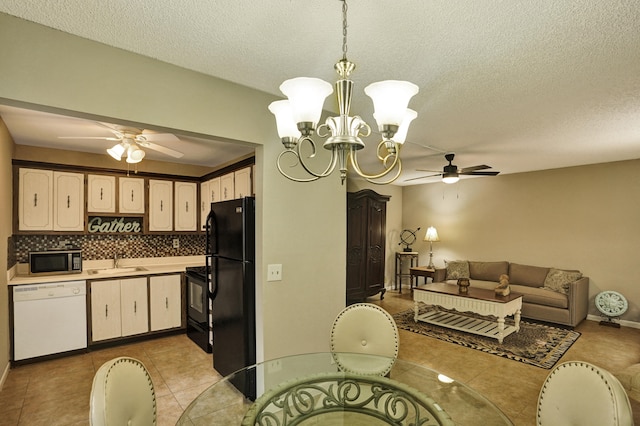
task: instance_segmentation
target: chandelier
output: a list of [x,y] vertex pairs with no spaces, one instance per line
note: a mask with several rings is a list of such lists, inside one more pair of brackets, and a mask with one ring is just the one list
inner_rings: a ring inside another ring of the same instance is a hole
[[[318,78],[300,77],[287,80],[280,85],[280,90],[289,99],[272,102],[268,109],[275,115],[278,133],[284,148],[277,159],[277,165],[281,174],[295,182],[310,182],[328,176],[339,166],[341,180],[343,185],[347,175],[347,168],[349,163],[358,175],[375,184],[387,184],[396,180],[402,171],[400,156],[400,149],[405,140],[410,122],[418,116],[416,112],[407,108],[409,101],[419,90],[415,84],[405,81],[390,80],[372,83],[363,90],[372,99],[374,106],[374,116],[382,139],[377,146],[377,156],[384,170],[377,174],[365,174],[358,164],[357,152],[366,146],[360,137],[368,137],[371,133],[371,128],[361,117],[349,115],[353,91],[353,81],[348,79],[356,65],[347,59],[347,7],[346,0],[342,0],[343,30],[342,59],[337,62],[334,67],[340,78],[335,84],[336,95],[339,109],[339,116],[328,117],[324,123],[317,127],[326,97],[333,92],[332,85]],[[316,155],[316,144],[311,138],[315,131],[320,138],[326,139],[322,147],[331,151],[331,158],[326,168],[320,172],[313,171],[301,151],[301,147],[308,144],[310,150],[309,159]],[[299,164],[310,177],[300,178],[291,176],[284,171],[281,162],[284,156],[293,156],[295,161],[292,167]],[[390,179],[385,177],[395,170]]]

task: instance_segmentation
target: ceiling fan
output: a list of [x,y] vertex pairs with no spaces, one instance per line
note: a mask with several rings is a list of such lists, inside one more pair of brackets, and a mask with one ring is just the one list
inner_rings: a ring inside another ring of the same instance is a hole
[[138,163],[144,158],[145,152],[140,147],[151,149],[176,158],[181,158],[184,154],[180,152],[155,143],[156,142],[180,142],[179,138],[173,134],[169,133],[155,133],[148,130],[122,126],[111,127],[103,123],[99,123],[113,133],[113,137],[79,137],[71,136],[67,137],[61,136],[60,139],[100,139],[114,141],[118,141],[118,143],[106,151],[115,159],[119,161],[125,156],[128,163]]
[[455,165],[451,164],[456,154],[452,153],[447,153],[444,158],[450,163],[444,167],[442,172],[438,172],[430,170],[416,169],[419,171],[434,172],[436,174],[407,179],[404,182],[436,176],[442,176],[442,181],[449,184],[458,182],[460,175],[487,176],[495,176],[499,174],[499,171],[481,171],[492,168],[491,166],[485,165],[479,165],[460,169]]

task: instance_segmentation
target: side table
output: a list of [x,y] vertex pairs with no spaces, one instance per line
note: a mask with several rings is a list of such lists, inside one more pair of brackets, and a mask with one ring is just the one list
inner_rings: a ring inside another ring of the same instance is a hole
[[402,277],[410,277],[410,288],[411,286],[411,274],[402,272],[402,264],[405,259],[410,259],[410,268],[414,267],[414,261],[417,266],[418,260],[418,252],[396,252],[395,266],[396,276],[396,281],[394,286],[394,290],[399,289],[400,294],[402,290]]
[[415,266],[417,267],[411,267],[409,271],[410,275],[411,289],[418,286],[418,277],[422,276],[425,280],[425,285],[430,277],[433,281],[435,269],[431,269],[426,267]]

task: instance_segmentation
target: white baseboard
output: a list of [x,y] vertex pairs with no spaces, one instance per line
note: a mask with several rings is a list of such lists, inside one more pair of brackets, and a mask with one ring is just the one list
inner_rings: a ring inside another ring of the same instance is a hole
[[[615,321],[621,325],[621,326],[633,328],[640,329],[640,323],[635,321],[623,320],[617,320]],[[589,314],[587,317],[587,320],[595,321],[599,322],[603,320],[603,317],[596,315]]]
[[0,391],[2,390],[5,382],[8,376],[10,368],[10,363],[7,363],[4,371],[1,377],[0,378]]

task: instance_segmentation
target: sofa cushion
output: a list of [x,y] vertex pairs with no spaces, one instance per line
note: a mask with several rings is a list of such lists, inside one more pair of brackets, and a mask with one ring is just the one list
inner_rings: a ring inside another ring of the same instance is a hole
[[509,267],[509,283],[534,287],[544,287],[544,282],[549,272],[549,268],[511,263]]
[[568,297],[565,294],[543,288],[537,288],[528,286],[516,285],[510,285],[512,293],[520,293],[523,297],[523,303],[527,303],[565,309],[569,307]]
[[570,283],[576,281],[582,277],[582,273],[578,271],[570,271],[562,270],[551,268],[544,282],[543,287],[546,289],[551,290],[565,294],[569,293],[568,292],[568,288]]
[[470,261],[469,266],[470,278],[472,279],[488,281],[494,281],[498,284],[500,275],[504,274],[508,274],[509,263],[505,261],[501,262],[484,262]]
[[469,278],[469,262],[465,261],[445,261],[446,267],[446,280],[456,280],[459,278]]

